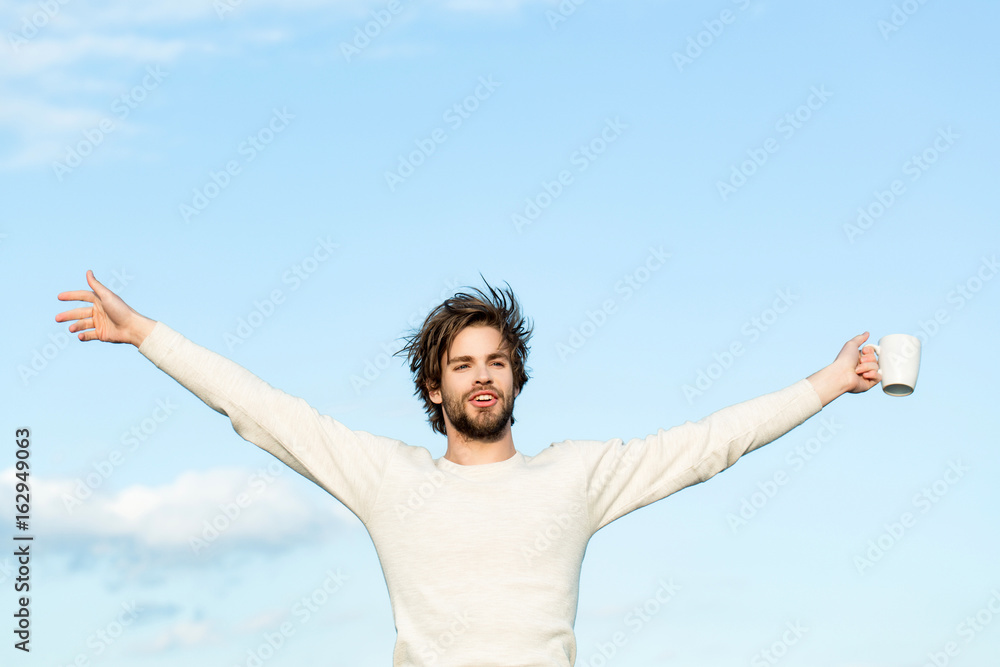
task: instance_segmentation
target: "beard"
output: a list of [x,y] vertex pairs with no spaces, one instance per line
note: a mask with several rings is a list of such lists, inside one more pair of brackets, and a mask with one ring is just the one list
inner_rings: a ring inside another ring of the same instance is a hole
[[[468,397],[456,396],[445,396],[442,405],[444,411],[454,429],[467,440],[476,440],[489,443],[495,442],[502,439],[513,412],[514,402],[512,398],[508,404],[505,396],[498,389],[490,388],[497,393],[498,399],[495,405],[487,409],[478,408],[468,405]],[[474,415],[470,416],[469,411],[473,411]]]

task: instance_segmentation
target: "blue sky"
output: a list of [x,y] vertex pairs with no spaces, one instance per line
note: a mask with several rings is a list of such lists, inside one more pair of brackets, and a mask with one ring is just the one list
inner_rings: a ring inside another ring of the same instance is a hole
[[[823,367],[858,332],[917,334],[924,346],[917,390],[905,399],[872,392],[840,398],[811,420],[711,480],[618,520],[595,535],[584,561],[577,630],[579,665],[909,667],[928,664],[985,665],[1000,652],[997,397],[998,268],[996,3],[845,2],[822,6],[752,0],[693,3],[504,0],[285,2],[35,2],[0,2],[0,167],[5,203],[0,223],[0,268],[14,306],[2,331],[4,434],[31,429],[31,655],[2,646],[3,665],[206,665],[390,664],[395,630],[378,561],[364,527],[335,500],[235,434],[228,422],[127,346],[78,342],[55,318],[58,292],[84,288],[88,268],[133,306],[349,425],[444,453],[445,439],[430,430],[402,360],[387,355],[430,308],[464,285],[510,282],[536,326],[529,363],[532,377],[517,402],[514,444],[529,456],[562,439],[636,438],[786,386]],[[11,615],[16,606],[13,546],[0,558],[0,606]],[[1,515],[13,545],[14,447],[7,446]],[[240,497],[245,503],[229,527],[196,551],[190,542]],[[650,603],[666,583],[677,589],[666,604]]]

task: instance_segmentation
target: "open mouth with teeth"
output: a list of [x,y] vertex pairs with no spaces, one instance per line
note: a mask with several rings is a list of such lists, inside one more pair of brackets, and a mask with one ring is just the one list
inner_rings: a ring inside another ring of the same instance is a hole
[[479,407],[489,407],[495,405],[497,402],[497,398],[495,395],[488,393],[481,393],[472,397],[469,402]]

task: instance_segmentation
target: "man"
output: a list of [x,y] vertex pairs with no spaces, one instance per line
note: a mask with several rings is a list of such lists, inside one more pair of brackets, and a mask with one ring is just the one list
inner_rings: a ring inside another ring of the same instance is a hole
[[332,494],[360,518],[374,542],[385,576],[397,631],[394,666],[514,667],[572,665],[577,654],[574,633],[580,570],[587,543],[597,530],[623,515],[707,479],[806,420],[839,395],[866,391],[880,380],[875,354],[858,352],[867,332],[848,341],[832,364],[785,389],[720,410],[706,418],[628,441],[563,441],[529,457],[516,450],[511,435],[514,401],[528,377],[524,367],[531,333],[511,290],[456,294],[433,310],[405,347],[417,388],[435,430],[447,435],[447,452],[435,460],[426,449],[348,428],[299,399],[274,388],[235,363],[184,338],[179,333],[134,311],[87,271],[90,289],[59,293],[59,300],[82,300],[94,304],[59,313],[57,321],[77,320],[68,328],[84,341],[128,342],[212,408],[230,417],[235,430]]

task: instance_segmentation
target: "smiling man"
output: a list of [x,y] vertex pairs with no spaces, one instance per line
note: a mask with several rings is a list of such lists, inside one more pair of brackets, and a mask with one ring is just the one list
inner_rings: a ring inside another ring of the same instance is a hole
[[[455,462],[470,465],[500,461],[514,456],[515,450],[510,428],[514,404],[519,388],[514,388],[509,354],[502,350],[501,336],[496,329],[486,326],[469,326],[458,334],[452,343],[450,351],[444,354],[440,385],[429,392],[430,401],[442,407],[446,431],[455,433],[454,441],[449,440],[449,448],[445,457]],[[485,459],[476,447],[477,443],[490,444],[489,454]]]
[[516,453],[510,428],[513,423],[514,401],[528,377],[525,365],[531,332],[511,292],[507,295],[491,289],[491,299],[482,293],[470,294],[459,293],[439,306],[428,316],[420,330],[413,334],[402,351],[408,353],[417,393],[423,400],[433,429],[448,437],[448,448],[444,458],[463,465],[476,465],[507,460]]
[[[790,386],[642,438],[555,442],[533,457],[516,450],[512,436],[514,401],[529,378],[525,367],[531,330],[511,290],[459,292],[433,310],[403,348],[433,430],[447,436],[446,455],[435,460],[425,448],[351,429],[300,399],[278,390],[230,360],[192,342],[164,324],[139,315],[87,271],[90,289],[59,293],[59,300],[82,300],[93,304],[60,313],[56,321],[77,320],[69,327],[80,339],[133,344],[153,363],[231,421],[236,431],[330,493],[357,515],[368,530],[382,566],[398,632],[392,660],[396,667],[443,665],[455,667],[568,667],[576,658],[575,624],[580,571],[587,544],[597,531],[619,517],[711,477],[811,417],[839,394],[865,392],[880,380],[875,354],[858,352],[867,332],[847,341],[832,364]],[[420,488],[421,504],[411,503],[415,490]]]

